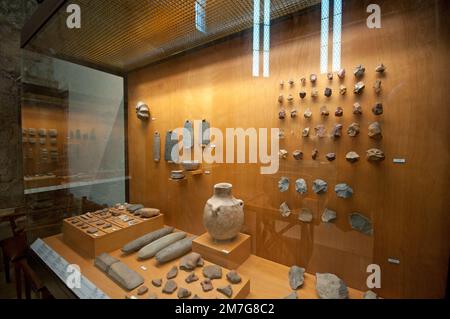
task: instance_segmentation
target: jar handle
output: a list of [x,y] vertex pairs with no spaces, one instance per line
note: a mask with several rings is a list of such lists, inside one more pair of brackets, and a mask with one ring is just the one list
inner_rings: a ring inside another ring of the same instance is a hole
[[244,207],[244,201],[240,199],[238,199],[238,202],[241,207]]

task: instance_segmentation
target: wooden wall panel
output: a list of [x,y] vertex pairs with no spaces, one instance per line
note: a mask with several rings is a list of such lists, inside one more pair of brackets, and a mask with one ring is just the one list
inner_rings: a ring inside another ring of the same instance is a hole
[[[446,84],[450,68],[447,54],[450,43],[447,18],[450,12],[446,1],[344,1],[342,44],[342,64],[347,70],[346,85],[349,91],[346,97],[338,96],[339,78],[329,84],[325,74],[319,76],[318,87],[322,97],[313,102],[310,97],[301,102],[298,97],[300,77],[320,72],[320,7],[273,24],[271,34],[270,79],[252,78],[252,39],[251,32],[134,72],[129,75],[129,161],[131,201],[160,208],[165,214],[167,223],[196,234],[203,234],[202,217],[204,204],[211,195],[214,183],[225,181],[233,183],[235,196],[246,201],[246,221],[244,231],[252,235],[252,249],[258,255],[287,265],[298,264],[306,267],[308,272],[332,272],[342,277],[349,286],[365,290],[366,266],[373,263],[380,264],[382,271],[382,288],[377,291],[384,297],[444,297],[449,253],[449,131],[450,110],[445,106],[448,98]],[[221,164],[203,165],[212,174],[194,177],[182,182],[169,182],[170,169],[178,169],[177,165],[164,162],[154,163],[152,156],[153,132],[161,132],[163,146],[166,131],[183,125],[185,119],[198,120],[207,118],[216,128],[284,128],[287,138],[279,144],[291,153],[298,148],[304,152],[306,158],[298,163],[291,158],[281,163],[279,172],[274,175],[260,175],[259,164]],[[280,92],[279,82],[291,78],[297,82],[293,90],[287,87],[282,91],[286,96],[290,91],[296,97],[294,107],[299,110],[300,118],[279,121],[277,97]],[[324,123],[329,131],[336,122],[344,124],[344,136],[339,140],[310,138],[301,139],[301,129]],[[370,237],[351,231],[346,215],[355,211],[371,217],[374,223],[374,236]],[[366,25],[366,6],[374,2],[382,7],[382,29],[369,30]],[[351,73],[356,64],[366,65],[366,92],[360,97],[351,92],[355,81]],[[143,123],[137,119],[133,106],[140,100],[149,103],[154,121]],[[374,67],[383,62],[388,68],[383,80],[383,92],[379,98],[374,94],[372,86],[376,78]],[[380,146],[388,158],[378,166],[364,161],[366,149]],[[346,182],[354,188],[355,196],[348,200],[337,199],[333,188],[339,182]],[[382,124],[384,139],[375,142],[367,136],[369,124],[377,120]],[[312,181],[318,178],[326,180],[330,187],[327,195],[317,196],[311,192]],[[333,225],[320,224],[320,215],[325,207],[338,211],[338,218]],[[306,225],[298,221],[298,212],[303,206],[312,209],[315,217],[314,224]],[[295,193],[294,181],[301,177],[307,180],[309,192],[304,198]],[[278,192],[277,183],[281,175],[291,178],[291,190],[282,194]],[[385,114],[377,119],[369,110],[378,99],[385,104]],[[354,121],[361,125],[361,135],[352,139],[345,134],[347,128]],[[295,213],[288,218],[279,216],[278,206],[286,200]],[[353,149],[364,158],[353,166],[345,161],[345,154]],[[357,100],[363,105],[364,115],[357,119],[350,110]],[[331,112],[329,119],[321,119],[319,109],[325,103]],[[329,164],[324,157],[327,152],[336,152],[339,159]],[[335,94],[329,99],[323,98],[323,90],[330,84]],[[301,116],[308,106],[314,111],[310,122]],[[345,109],[344,117],[337,119],[333,114],[338,105]],[[312,162],[310,155],[313,148],[319,148],[320,160]],[[393,158],[407,158],[407,165],[393,164]],[[387,263],[389,257],[400,259],[399,266]]]

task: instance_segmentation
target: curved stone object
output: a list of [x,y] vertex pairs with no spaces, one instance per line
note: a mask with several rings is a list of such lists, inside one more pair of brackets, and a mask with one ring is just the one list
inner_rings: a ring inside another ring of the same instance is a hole
[[379,149],[374,148],[367,150],[367,160],[373,162],[385,161],[385,155],[383,151]]
[[326,159],[331,162],[335,160],[336,160],[336,154],[334,153],[330,153],[326,154]]
[[313,189],[314,193],[318,194],[322,194],[326,193],[328,188],[328,184],[324,181],[320,179],[318,179],[313,182]]
[[288,277],[289,279],[289,283],[292,290],[296,290],[298,289],[303,285],[304,281],[304,277],[305,269],[301,267],[297,266],[292,266],[289,271]]
[[143,247],[158,239],[163,237],[173,232],[174,228],[172,227],[165,227],[147,234],[136,239],[127,244],[122,248],[122,252],[125,253],[131,253],[135,252],[139,250]]
[[321,217],[322,222],[327,223],[329,223],[333,221],[337,218],[337,213],[334,211],[327,208],[326,207]]
[[201,283],[202,289],[204,292],[208,292],[214,289],[214,288],[210,279],[209,278],[205,278]]
[[150,218],[155,217],[159,215],[160,215],[160,210],[155,208],[142,208],[138,210],[135,213],[143,218]]
[[228,183],[219,183],[214,186],[214,195],[205,203],[203,218],[203,223],[209,234],[216,240],[230,240],[236,237],[240,231],[244,222],[244,201],[237,199],[232,195],[232,185]]
[[158,239],[140,249],[138,253],[138,258],[142,260],[148,259],[153,257],[160,251],[170,245],[186,237],[187,234],[183,232],[175,232]]
[[289,190],[289,185],[290,181],[289,178],[285,177],[281,177],[281,178],[278,183],[278,188],[280,192],[285,192]]
[[320,299],[348,299],[348,289],[343,280],[333,274],[327,273],[316,273],[316,291]]
[[359,161],[360,157],[356,152],[352,151],[346,154],[346,160],[351,163],[357,163],[355,162]]
[[381,64],[377,66],[375,70],[377,73],[384,73],[386,69],[387,68],[383,65],[385,64]]
[[313,218],[313,215],[311,211],[307,208],[302,208],[299,214],[299,220],[305,223],[309,223],[312,222]]
[[280,209],[279,209],[282,216],[283,217],[287,218],[288,217],[291,215],[291,211],[286,202],[284,202],[280,205]]
[[191,251],[192,247],[192,242],[195,238],[196,237],[192,237],[188,238],[185,238],[174,243],[161,250],[156,254],[155,258],[159,264],[162,264],[170,261],[180,257],[186,254]]
[[335,191],[338,197],[340,198],[347,199],[352,197],[353,195],[353,189],[348,185],[344,183],[340,183],[342,184],[337,184],[335,187]]
[[109,277],[123,288],[130,291],[136,288],[144,283],[144,278],[136,272],[123,263],[119,261],[111,265],[107,273]]
[[293,102],[294,98],[292,95],[293,94],[289,94],[287,98],[288,102]]
[[127,210],[132,213],[133,213],[139,210],[144,208],[145,207],[141,204],[127,204],[125,205],[126,209]]
[[360,125],[357,123],[351,123],[347,130],[347,134],[351,137],[356,137],[360,132]]
[[298,179],[296,182],[296,192],[302,194],[306,194],[307,192],[307,184],[305,180],[303,179]]
[[352,228],[353,229],[362,233],[370,236],[373,234],[373,230],[372,223],[368,218],[358,213],[353,213],[349,215],[349,222]]
[[304,99],[305,98],[307,94],[306,91],[300,91],[299,93],[299,97],[302,99]]
[[148,120],[150,117],[150,110],[147,104],[143,103],[144,102],[140,102],[136,105],[136,109],[137,117],[141,120]]
[[381,126],[379,122],[374,122],[369,125],[369,132],[368,134],[370,138],[379,140],[380,139],[382,138],[382,131]]

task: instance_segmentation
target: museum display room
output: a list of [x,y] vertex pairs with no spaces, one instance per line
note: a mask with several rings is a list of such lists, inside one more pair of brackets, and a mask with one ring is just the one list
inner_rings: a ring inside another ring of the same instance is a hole
[[[449,227],[449,131],[448,85],[450,33],[449,29],[450,3],[442,0],[234,0],[73,0],[47,0],[40,4],[21,30],[20,122],[23,169],[24,206],[1,220],[11,222],[14,235],[2,242],[5,275],[17,297],[123,299],[374,299],[446,298],[450,246]],[[22,232],[13,227],[17,216],[26,218]]]

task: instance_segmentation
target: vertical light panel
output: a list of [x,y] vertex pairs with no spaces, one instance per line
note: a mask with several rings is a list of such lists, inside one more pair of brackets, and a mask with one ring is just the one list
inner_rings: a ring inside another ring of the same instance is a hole
[[339,71],[341,67],[341,45],[342,23],[342,0],[334,0],[334,5],[333,28],[333,71]]
[[206,33],[206,0],[196,0],[195,5],[195,19],[196,29],[202,33]]
[[270,25],[271,7],[270,9],[271,4],[271,0],[264,0],[264,33],[263,56],[263,76],[267,78],[269,77],[270,71]]
[[254,18],[253,39],[253,76],[258,78],[259,74],[259,58],[260,30],[260,0],[254,0]]
[[322,12],[321,15],[321,40],[320,65],[321,73],[328,73],[328,54],[329,20],[329,0],[322,0],[321,7]]

